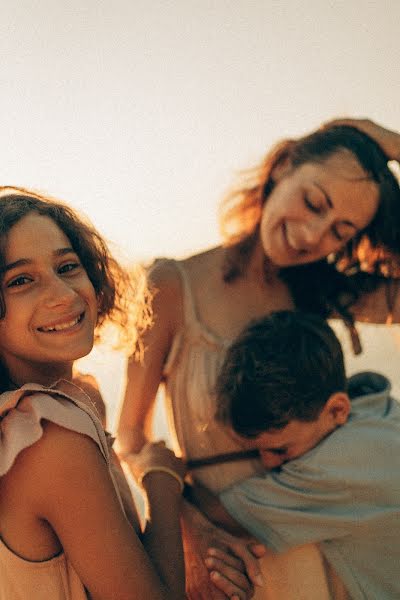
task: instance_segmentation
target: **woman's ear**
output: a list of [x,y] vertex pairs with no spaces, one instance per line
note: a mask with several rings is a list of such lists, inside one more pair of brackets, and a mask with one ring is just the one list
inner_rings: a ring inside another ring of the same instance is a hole
[[336,426],[344,425],[347,421],[351,410],[351,402],[347,393],[343,392],[337,392],[332,394],[326,403],[324,410],[329,417]]
[[271,179],[275,184],[292,170],[292,164],[290,158],[286,155],[281,157],[278,161],[273,167],[271,171]]

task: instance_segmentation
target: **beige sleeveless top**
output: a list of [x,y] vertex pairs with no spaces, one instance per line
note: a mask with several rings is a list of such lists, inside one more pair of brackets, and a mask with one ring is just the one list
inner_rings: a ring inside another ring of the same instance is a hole
[[[181,453],[188,460],[223,453],[244,450],[241,446],[235,442],[215,420],[216,401],[214,391],[217,375],[231,340],[223,338],[211,331],[199,320],[188,275],[182,262],[170,260],[180,274],[183,293],[184,318],[183,327],[176,333],[163,371],[166,405],[169,427],[174,443],[174,450]],[[258,460],[247,460],[234,463],[228,463],[204,467],[194,470],[193,475],[196,480],[206,486],[214,493],[218,493],[235,482],[253,475],[262,468]]]
[[[223,338],[211,331],[199,320],[189,278],[182,262],[170,260],[179,273],[182,285],[184,316],[183,326],[175,335],[163,372],[167,415],[175,451],[181,453],[188,460],[217,454],[243,450],[214,419],[216,400],[214,390],[216,379],[226,351],[232,340]],[[253,600],[350,600],[341,582],[331,568],[325,562],[317,546],[310,544],[276,556],[269,551],[260,563],[267,586],[257,589]],[[198,468],[193,473],[194,478],[216,494],[236,482],[263,471],[260,460],[247,460]],[[157,264],[168,259],[158,259]]]
[[[0,394],[0,478],[11,468],[19,452],[33,444],[41,438],[43,431],[41,423],[42,419],[51,421],[59,425],[90,437],[98,446],[108,466],[110,467],[109,451],[108,447],[112,440],[104,432],[100,422],[95,413],[95,409],[88,396],[81,390],[67,381],[60,381],[53,387],[47,388],[34,384],[28,384],[15,391]],[[0,600],[87,600],[87,595],[83,585],[73,567],[63,553],[46,561],[34,562],[19,557],[0,540]]]

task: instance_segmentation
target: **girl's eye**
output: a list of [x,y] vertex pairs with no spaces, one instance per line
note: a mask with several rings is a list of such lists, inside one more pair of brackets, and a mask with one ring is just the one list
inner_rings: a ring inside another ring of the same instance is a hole
[[80,263],[75,262],[71,262],[65,264],[60,267],[59,266],[58,272],[61,274],[68,273],[77,269],[81,266]]
[[11,287],[16,287],[21,286],[31,281],[31,279],[26,276],[22,275],[15,278],[8,282],[6,287],[10,288]]
[[308,196],[304,196],[304,202],[307,208],[313,212],[314,213],[318,214],[322,211],[321,210],[320,206],[313,203]]

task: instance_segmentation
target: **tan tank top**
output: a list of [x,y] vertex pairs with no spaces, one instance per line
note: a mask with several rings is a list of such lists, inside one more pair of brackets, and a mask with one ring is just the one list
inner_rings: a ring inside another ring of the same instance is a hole
[[[197,459],[207,456],[243,450],[241,446],[232,439],[215,419],[216,400],[214,391],[217,375],[231,340],[223,338],[210,330],[199,320],[188,275],[182,262],[170,260],[180,275],[182,284],[184,315],[183,327],[175,334],[163,371],[167,417],[175,452],[182,454],[185,459]],[[262,470],[260,461],[256,459],[204,467],[197,469],[193,473],[195,479],[207,487],[214,493],[218,493],[239,480],[249,477]],[[158,259],[157,264],[168,259]]]
[[[104,432],[89,397],[81,390],[67,381],[59,381],[54,387],[48,388],[33,384],[27,384],[18,390],[0,394],[0,477],[9,470],[20,452],[40,439],[43,432],[41,424],[42,419],[51,421],[59,425],[90,437],[98,446],[110,469],[109,446],[111,440]],[[0,538],[0,600],[87,600],[88,596],[76,572],[64,553],[45,561],[35,562],[19,557]]]
[[[231,340],[221,337],[209,329],[199,320],[188,275],[182,262],[166,259],[157,259],[156,264],[167,260],[175,266],[181,278],[183,298],[184,320],[182,328],[176,333],[163,371],[167,417],[175,451],[181,453],[187,460],[242,450],[241,446],[234,441],[214,418],[216,403],[214,388],[219,369]],[[256,589],[254,600],[351,600],[337,576],[324,560],[317,546],[311,544],[278,557],[268,553],[260,562],[267,585]],[[241,462],[219,464],[200,468],[193,472],[194,478],[216,494],[238,481],[263,471],[260,460],[246,460]],[[309,588],[304,590],[303,566],[307,569]],[[290,576],[293,569],[295,559],[298,576]]]

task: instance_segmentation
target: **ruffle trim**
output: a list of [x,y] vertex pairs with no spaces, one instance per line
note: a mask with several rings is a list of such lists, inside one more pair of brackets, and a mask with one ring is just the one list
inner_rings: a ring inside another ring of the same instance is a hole
[[104,432],[100,421],[96,414],[94,406],[89,397],[83,390],[68,381],[60,380],[52,386],[47,388],[37,384],[26,384],[17,390],[6,392],[0,395],[0,477],[9,471],[19,453],[39,440],[43,434],[42,419],[47,420],[65,428],[89,436],[99,447],[108,466],[110,466],[109,451],[113,441],[112,437]]

